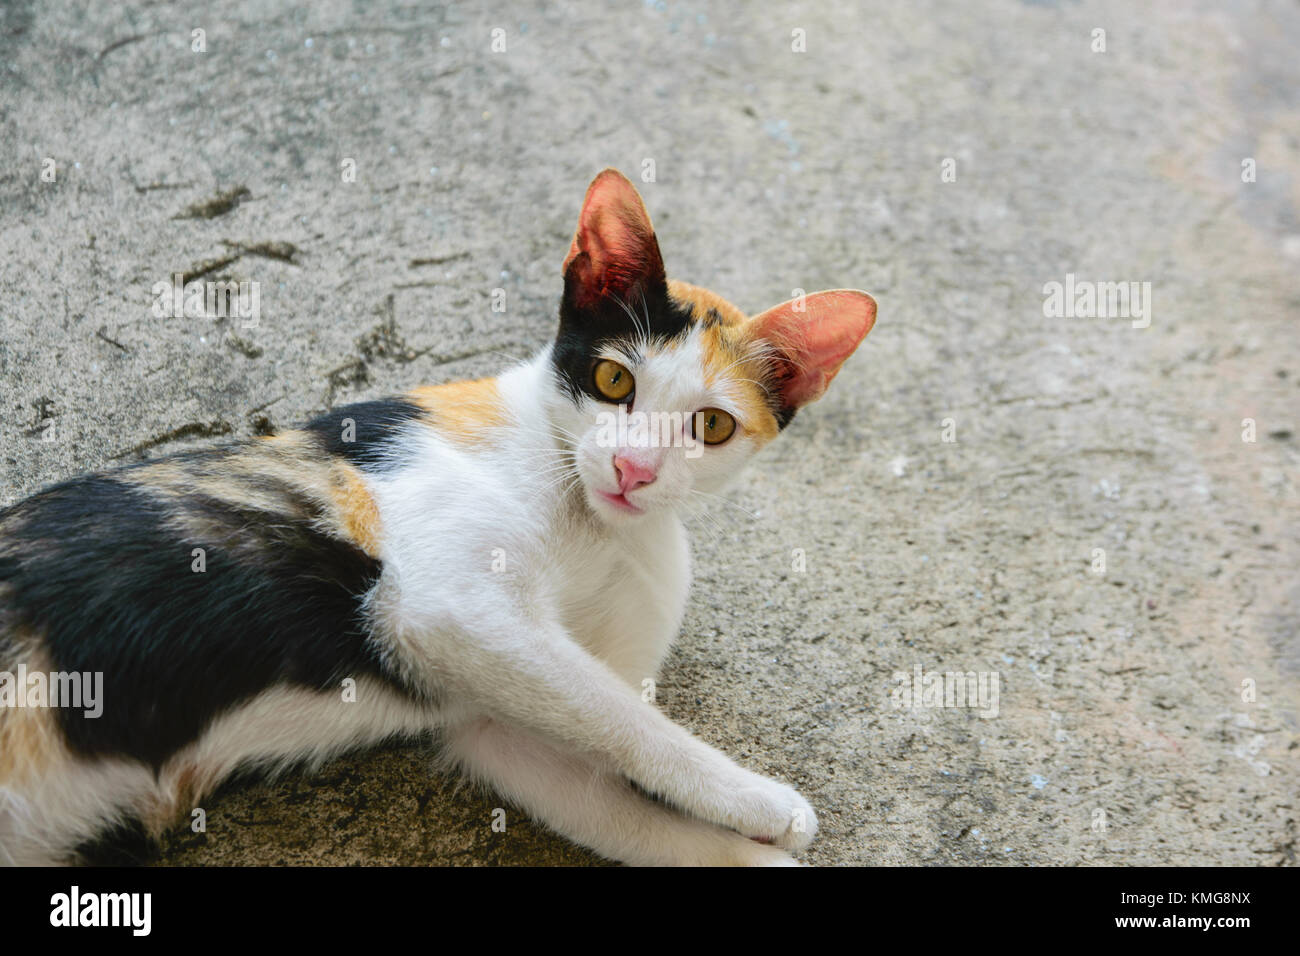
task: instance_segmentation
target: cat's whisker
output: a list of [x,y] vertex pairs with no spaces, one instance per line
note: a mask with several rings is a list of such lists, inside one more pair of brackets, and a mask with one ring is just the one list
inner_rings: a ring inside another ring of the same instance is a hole
[[737,509],[753,520],[761,520],[760,515],[755,512],[753,512],[731,499],[721,495],[702,491],[698,489],[692,489],[690,493],[697,495],[726,504]]
[[530,463],[533,470],[543,469],[548,470],[556,468],[571,468],[576,467],[577,462],[575,458],[569,455],[553,455],[540,457],[546,453],[535,453],[541,459]]
[[643,315],[645,320],[644,341],[645,347],[647,351],[651,343],[651,339],[650,332],[652,324],[645,296],[645,290],[643,285],[640,289],[640,295]]
[[551,425],[552,433],[559,432],[561,437],[565,437],[572,441],[577,442],[581,441],[581,437],[575,433],[556,425]]
[[576,456],[576,451],[572,449],[555,446],[513,446],[520,451],[533,452],[552,455]]
[[539,473],[535,475],[535,479],[540,480],[546,483],[551,483],[562,480],[568,479],[576,474],[572,469],[562,468],[543,473]]
[[720,377],[724,375],[732,369],[742,365],[749,364],[752,360],[747,356],[743,356],[735,360],[726,366],[717,373]]
[[558,493],[553,496],[561,501],[567,494],[572,482],[576,476],[562,476],[536,489],[525,497],[525,502],[531,504],[559,488]]
[[573,469],[566,467],[557,467],[557,468],[546,470],[542,470],[532,473],[532,477],[538,479],[543,479],[547,481],[556,480],[569,477],[575,473]]
[[730,381],[734,382],[747,383],[752,384],[762,391],[766,393],[768,390],[764,383],[756,380],[745,377],[731,376]]
[[706,510],[700,510],[689,515],[689,518],[699,523],[698,526],[702,528],[705,532],[709,534],[711,541],[715,544],[721,543],[723,536],[721,528],[713,517]]
[[639,337],[648,343],[648,335],[643,335],[641,330],[639,317],[637,316],[628,303],[615,293],[609,293],[610,296],[631,320],[635,329],[634,344]]

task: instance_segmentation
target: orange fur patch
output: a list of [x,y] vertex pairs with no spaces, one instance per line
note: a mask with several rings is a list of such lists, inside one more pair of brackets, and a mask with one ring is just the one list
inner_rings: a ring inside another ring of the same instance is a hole
[[[47,707],[23,708],[0,706],[0,785],[31,781],[46,772],[52,764],[59,762],[67,757],[67,748],[52,709]],[[33,653],[23,656],[28,673],[49,673],[43,655]],[[14,672],[18,662],[7,660],[0,664],[0,668]],[[17,693],[26,694],[26,688],[16,688]]]
[[747,317],[740,309],[710,290],[675,280],[668,280],[669,296],[678,304],[690,307],[693,319],[699,324],[706,384],[712,385],[720,379],[734,382],[732,394],[738,404],[739,418],[749,435],[763,445],[778,434],[779,426],[768,405],[763,388],[755,383],[764,382],[768,361],[764,352],[755,348]]
[[332,469],[332,494],[333,502],[338,511],[338,523],[350,540],[372,557],[378,557],[381,526],[379,510],[358,469],[348,463],[336,462]]
[[711,310],[716,311],[725,325],[732,326],[743,325],[746,321],[746,316],[741,310],[717,294],[703,288],[675,280],[669,280],[667,284],[670,297],[679,304],[691,306],[692,316],[697,322],[705,321]]
[[494,377],[475,380],[453,382],[435,386],[423,386],[413,390],[409,396],[414,403],[427,410],[433,417],[432,426],[442,435],[461,444],[478,444],[488,440],[493,430],[507,423],[507,415]]
[[276,448],[288,453],[303,453],[311,450],[311,442],[306,433],[300,430],[291,429],[272,434],[260,436],[256,439],[257,443]]
[[759,384],[765,380],[768,360],[766,350],[755,347],[755,342],[743,326],[715,325],[700,330],[705,382],[711,386],[719,380],[730,383],[729,393],[738,404],[738,419],[749,434],[762,445],[776,436],[779,431],[778,423],[769,406],[764,388]]

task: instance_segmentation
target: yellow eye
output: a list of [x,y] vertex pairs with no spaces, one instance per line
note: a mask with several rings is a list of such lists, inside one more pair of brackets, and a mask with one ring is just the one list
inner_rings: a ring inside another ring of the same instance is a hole
[[708,408],[696,412],[693,418],[693,434],[706,444],[711,445],[721,444],[729,439],[734,432],[736,425],[734,418],[728,413],[720,409],[714,408]]
[[594,385],[600,395],[613,402],[622,402],[630,396],[634,388],[635,383],[632,373],[619,363],[609,360],[600,360],[594,368]]

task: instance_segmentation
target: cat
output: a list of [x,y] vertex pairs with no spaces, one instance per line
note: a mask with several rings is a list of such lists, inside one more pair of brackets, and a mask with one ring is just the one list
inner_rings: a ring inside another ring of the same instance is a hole
[[[641,865],[790,865],[818,830],[815,811],[793,788],[745,769],[674,723],[641,695],[679,632],[691,577],[683,517],[719,493],[747,461],[822,392],[875,323],[876,302],[866,293],[841,289],[795,299],[751,318],[707,290],[667,278],[651,220],[634,185],[610,168],[591,182],[564,265],[558,334],[537,356],[492,378],[417,388],[400,397],[338,407],[303,427],[227,446],[191,451],[57,484],[0,513],[0,863],[73,863],[85,842],[132,821],[156,837],[237,769],[276,773],[384,740],[437,732],[447,765],[492,789],[556,832],[612,860]],[[103,675],[101,708],[33,706],[34,683],[70,695],[79,675]]]

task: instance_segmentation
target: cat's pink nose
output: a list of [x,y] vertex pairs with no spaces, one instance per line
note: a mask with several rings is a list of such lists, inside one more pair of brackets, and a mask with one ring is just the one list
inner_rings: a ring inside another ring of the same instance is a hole
[[619,485],[620,493],[625,495],[639,487],[652,483],[656,477],[656,473],[654,469],[647,467],[622,456],[614,456],[613,463]]

